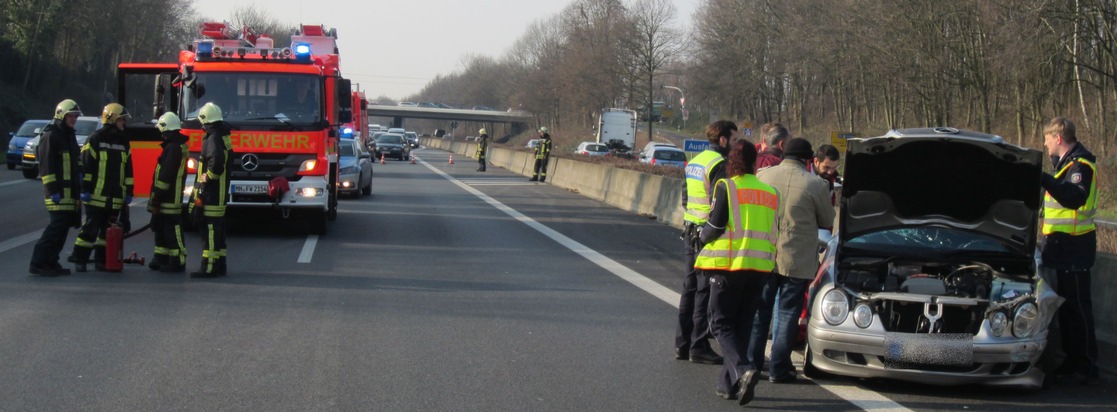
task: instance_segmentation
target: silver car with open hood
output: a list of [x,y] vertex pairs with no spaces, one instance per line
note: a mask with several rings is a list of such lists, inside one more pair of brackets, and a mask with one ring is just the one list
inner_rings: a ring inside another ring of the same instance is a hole
[[947,128],[894,130],[881,137],[849,140],[837,235],[828,242],[818,275],[811,287],[805,372],[809,377],[823,372],[856,377],[879,377],[942,385],[965,384],[1008,385],[1036,388],[1042,385],[1044,374],[1037,362],[1046,345],[1048,322],[1062,300],[1039,278],[1037,244],[1039,215],[1042,205],[1041,176],[1043,152],[1006,143],[998,136]]

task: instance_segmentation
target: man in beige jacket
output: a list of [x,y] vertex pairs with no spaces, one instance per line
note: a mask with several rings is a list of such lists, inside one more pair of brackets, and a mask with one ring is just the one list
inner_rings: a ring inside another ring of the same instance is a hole
[[818,228],[830,229],[835,217],[827,183],[807,168],[814,155],[810,142],[802,138],[795,138],[787,141],[784,147],[782,160],[779,165],[761,170],[756,174],[759,180],[775,188],[779,193],[780,203],[776,263],[777,276],[771,276],[765,286],[753,326],[749,349],[750,360],[753,366],[763,370],[765,348],[773,313],[776,317],[773,330],[769,369],[769,380],[774,383],[790,383],[796,380],[795,368],[790,357],[798,332],[798,319],[803,308],[806,289],[818,270]]

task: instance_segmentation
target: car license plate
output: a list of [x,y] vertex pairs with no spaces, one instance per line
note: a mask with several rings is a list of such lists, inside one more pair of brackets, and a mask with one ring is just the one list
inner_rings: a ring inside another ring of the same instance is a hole
[[267,193],[268,186],[264,184],[239,184],[233,186],[232,192],[238,194],[263,194]]
[[885,344],[888,350],[885,360],[902,364],[913,364],[955,366],[971,366],[973,362],[973,344],[972,335],[966,334],[959,334],[887,333],[885,337]]

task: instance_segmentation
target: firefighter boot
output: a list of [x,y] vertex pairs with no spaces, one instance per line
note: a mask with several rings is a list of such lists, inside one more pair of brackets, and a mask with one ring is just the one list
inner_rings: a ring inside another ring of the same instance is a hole
[[154,254],[152,261],[148,265],[149,269],[155,271],[161,270],[161,267],[168,264],[170,260],[170,256],[163,254]]
[[180,273],[185,272],[185,266],[183,257],[173,256],[166,256],[167,260],[158,268],[159,271],[165,273]]
[[98,271],[103,272],[107,271],[105,265],[106,251],[104,246],[94,246],[93,250],[95,270]]
[[206,258],[202,259],[201,267],[198,271],[189,273],[191,278],[214,278],[220,276],[222,276],[216,272],[217,267],[216,262],[212,262],[211,266],[211,260]]
[[89,259],[89,255],[92,249],[84,246],[75,246],[70,256],[67,260],[70,262],[75,263],[75,272],[86,272]]

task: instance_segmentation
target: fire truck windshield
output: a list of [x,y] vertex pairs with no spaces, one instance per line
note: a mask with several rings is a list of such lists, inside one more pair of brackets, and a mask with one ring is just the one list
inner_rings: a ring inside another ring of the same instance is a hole
[[183,99],[183,112],[186,120],[196,120],[199,107],[211,101],[221,108],[224,121],[235,124],[240,128],[258,127],[269,130],[279,124],[301,128],[321,123],[322,117],[322,86],[318,77],[308,75],[276,73],[214,72],[197,72],[193,87],[184,88]]

